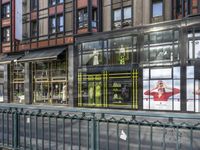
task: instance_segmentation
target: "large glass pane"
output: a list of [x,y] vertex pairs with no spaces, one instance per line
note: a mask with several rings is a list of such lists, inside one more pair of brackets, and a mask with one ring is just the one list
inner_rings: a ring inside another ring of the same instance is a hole
[[112,107],[122,107],[131,108],[131,82],[128,80],[123,79],[119,80],[115,79],[117,80],[110,80],[109,85],[109,101],[110,99],[109,106]]
[[189,59],[193,59],[194,58],[193,55],[193,41],[189,41]]
[[187,79],[187,111],[194,111],[194,79]]
[[194,45],[195,49],[195,58],[200,58],[200,40],[195,40],[194,44],[196,45]]
[[170,68],[164,69],[161,68],[157,69],[151,69],[151,79],[164,78],[172,78],[172,69]]
[[200,80],[195,80],[195,92],[194,90],[195,98],[195,112],[200,112]]
[[168,60],[173,61],[173,55],[172,46],[159,46],[157,47],[151,47],[150,50],[150,61],[161,60]]
[[123,65],[131,63],[132,57],[132,37],[120,37],[122,38],[117,38],[108,40],[108,46],[109,44],[108,53],[108,63],[111,64],[118,64]]

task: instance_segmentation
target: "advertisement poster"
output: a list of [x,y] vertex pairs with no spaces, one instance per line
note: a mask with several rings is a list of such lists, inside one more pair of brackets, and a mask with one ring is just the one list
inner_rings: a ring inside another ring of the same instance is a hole
[[143,107],[144,109],[157,110],[180,110],[180,82],[179,75],[171,75],[176,71],[175,67],[174,69],[168,68],[170,69],[159,69],[161,70],[155,69],[151,69],[144,70],[143,75],[144,78],[143,83]]

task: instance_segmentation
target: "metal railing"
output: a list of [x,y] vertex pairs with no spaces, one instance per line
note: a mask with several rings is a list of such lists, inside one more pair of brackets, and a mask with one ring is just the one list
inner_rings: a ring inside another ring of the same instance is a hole
[[196,150],[200,149],[200,114],[193,114],[154,112],[144,112],[120,110],[89,109],[85,109],[58,107],[36,106],[1,104],[0,107],[0,147],[7,147],[16,150],[21,149],[42,150],[46,149],[51,150],[106,150],[136,150],[134,149],[144,150],[148,149],[153,150],[169,149],[184,150]]

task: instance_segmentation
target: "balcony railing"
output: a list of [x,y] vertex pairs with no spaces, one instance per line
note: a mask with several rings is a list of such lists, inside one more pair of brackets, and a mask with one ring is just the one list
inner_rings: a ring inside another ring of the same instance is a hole
[[31,105],[33,106],[22,105],[0,104],[0,141],[1,147],[11,148],[16,150],[21,149],[39,149],[58,150],[75,149],[108,150],[128,150],[137,149],[141,150],[145,149],[158,150],[162,149],[191,150],[196,150],[200,149],[200,145],[199,141],[200,137],[200,114],[194,114],[154,112],[140,112],[121,110],[83,109],[60,107],[52,107]]

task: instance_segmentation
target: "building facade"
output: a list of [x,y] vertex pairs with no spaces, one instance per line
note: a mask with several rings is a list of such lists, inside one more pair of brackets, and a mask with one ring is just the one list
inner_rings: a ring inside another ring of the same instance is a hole
[[[23,0],[15,5],[16,1],[8,0],[1,0],[1,23],[0,28],[2,36],[0,44],[2,53],[0,63],[1,76],[0,85],[0,98],[1,102],[6,102],[32,104],[59,105],[78,107],[101,108],[111,108],[141,110],[153,110],[191,112],[200,112],[200,79],[199,75],[200,41],[200,0],[194,0],[94,0]],[[17,11],[19,7],[22,7],[22,12]],[[21,24],[19,19],[21,15]]]

